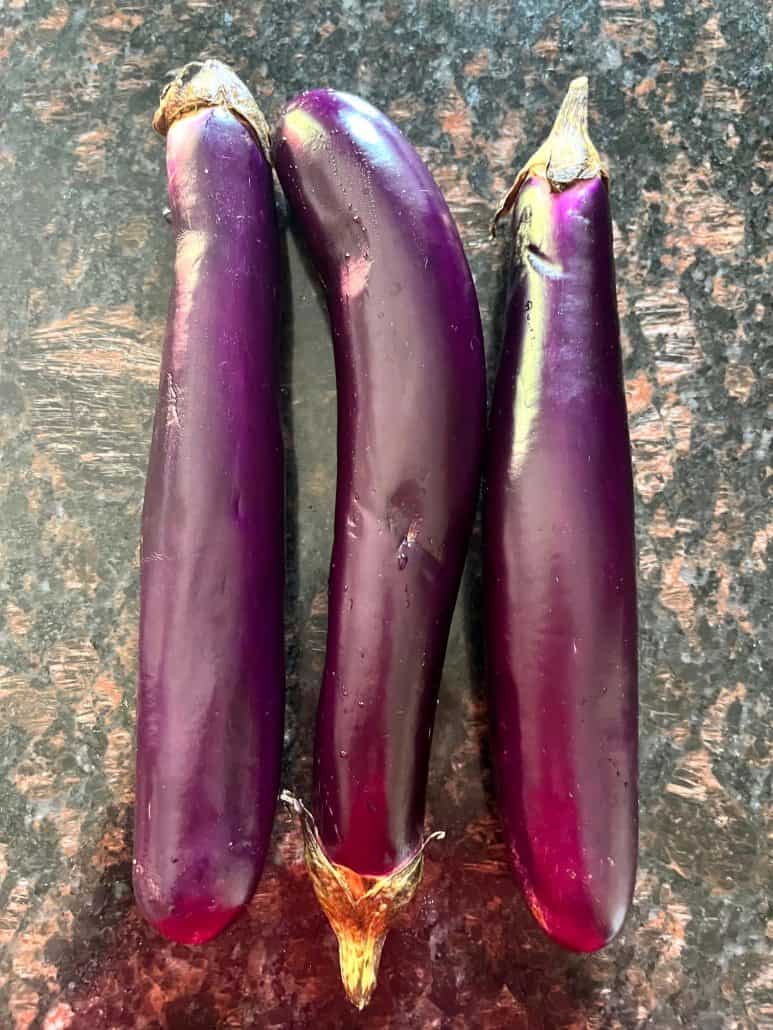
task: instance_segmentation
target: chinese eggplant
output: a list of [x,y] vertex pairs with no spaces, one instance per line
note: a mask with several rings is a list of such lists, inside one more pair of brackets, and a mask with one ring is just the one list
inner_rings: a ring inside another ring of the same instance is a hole
[[426,781],[436,701],[451,619],[476,505],[485,425],[485,375],[481,325],[475,289],[458,233],[441,192],[415,151],[391,121],[365,101],[343,93],[319,90],[302,94],[285,109],[274,135],[273,162],[324,288],[332,330],[338,391],[337,482],[334,541],[330,571],[327,654],[317,716],[312,814],[302,808],[307,862],[318,898],[338,937],[342,978],[350,1000],[362,1009],[374,989],[383,941],[395,911],[410,900],[421,878]]
[[587,79],[573,81],[548,139],[520,173],[499,214],[512,210],[513,260],[503,351],[496,381],[488,444],[484,532],[486,632],[496,784],[506,843],[516,877],[534,916],[551,937],[570,949],[589,952],[607,944],[621,928],[633,892],[637,852],[637,617],[633,487],[615,287],[611,221],[606,174],[587,132]]
[[166,137],[168,187],[176,245],[174,284],[170,303],[142,518],[136,805],[133,878],[136,899],[145,917],[167,938],[197,944],[213,937],[249,902],[264,864],[278,791],[284,708],[283,567],[283,465],[278,386],[278,238],[266,124],[247,88],[226,66],[211,60],[185,67],[163,93],[153,126]]

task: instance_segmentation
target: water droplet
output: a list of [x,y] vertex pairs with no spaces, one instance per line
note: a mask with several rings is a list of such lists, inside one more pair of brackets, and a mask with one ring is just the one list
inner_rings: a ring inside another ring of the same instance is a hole
[[342,749],[343,750],[339,750],[338,754],[342,759],[347,758],[348,754],[348,752],[347,751]]
[[357,702],[358,707],[363,708],[365,707],[365,702],[363,699],[359,699]]

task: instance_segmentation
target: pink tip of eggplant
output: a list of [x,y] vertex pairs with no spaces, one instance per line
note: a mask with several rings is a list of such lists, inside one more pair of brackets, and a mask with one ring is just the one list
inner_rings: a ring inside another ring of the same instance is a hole
[[566,877],[555,871],[537,886],[514,859],[515,872],[533,916],[547,934],[565,949],[583,953],[595,952],[605,947],[615,938],[622,928],[631,899],[633,873],[627,885],[622,879],[599,877],[598,890],[593,890],[590,879],[587,883],[571,869]]
[[531,910],[547,933],[561,946],[572,951],[586,953],[598,951],[610,943],[619,932],[624,922],[625,908],[606,914],[606,918],[584,918],[578,914],[569,915],[564,911],[552,912],[543,908],[538,912]]
[[254,881],[248,870],[231,869],[230,874],[204,884],[196,882],[195,878],[188,878],[188,882],[179,882],[173,887],[162,882],[158,876],[149,875],[145,872],[138,874],[135,867],[134,893],[137,906],[144,919],[165,938],[176,943],[198,945],[210,941],[225,929],[247,906],[254,890]]
[[203,907],[201,900],[197,899],[189,903],[184,900],[175,906],[175,911],[162,918],[148,918],[148,922],[163,936],[172,942],[189,945],[197,945],[205,943],[213,939],[242,912],[242,906],[226,909]]

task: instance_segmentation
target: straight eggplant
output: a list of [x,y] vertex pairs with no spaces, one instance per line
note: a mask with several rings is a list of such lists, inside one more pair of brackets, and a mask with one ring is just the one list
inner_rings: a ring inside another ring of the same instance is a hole
[[637,619],[633,486],[616,301],[611,222],[606,176],[587,132],[587,79],[572,82],[550,136],[519,175],[499,215],[512,208],[513,261],[503,353],[496,383],[488,446],[484,535],[486,626],[497,790],[506,842],[516,876],[534,916],[551,936],[568,948],[589,952],[603,946],[620,930],[632,895],[637,853]]
[[142,526],[134,890],[141,912],[162,934],[175,941],[198,944],[216,935],[248,903],[261,873],[269,840],[278,789],[284,702],[283,573],[283,466],[280,428],[277,339],[279,254],[266,124],[247,88],[229,69],[215,61],[186,66],[164,93],[153,124],[166,138],[169,193],[176,244],[175,271],[147,477]]
[[485,376],[481,325],[475,289],[457,231],[438,187],[412,147],[388,118],[364,101],[343,93],[321,90],[301,94],[283,113],[274,137],[274,164],[324,287],[332,330],[338,390],[338,460],[334,542],[330,573],[327,653],[316,726],[313,818],[303,808],[307,861],[319,899],[339,939],[342,978],[349,998],[360,1008],[367,1004],[375,983],[382,943],[395,912],[411,898],[421,878],[426,783],[433,722],[448,633],[476,503],[485,421]]

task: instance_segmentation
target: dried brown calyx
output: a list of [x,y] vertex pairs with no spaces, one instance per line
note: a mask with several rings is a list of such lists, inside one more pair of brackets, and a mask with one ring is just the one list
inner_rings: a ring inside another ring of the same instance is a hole
[[545,141],[520,170],[495,215],[492,225],[492,236],[501,217],[510,212],[514,206],[519,190],[528,177],[535,175],[545,178],[554,190],[559,191],[566,188],[575,182],[601,176],[606,182],[608,175],[597,150],[591,140],[588,131],[588,79],[584,76],[572,80],[551,130]]
[[247,86],[228,66],[217,60],[211,59],[202,62],[191,62],[173,72],[173,79],[163,90],[158,107],[153,118],[153,128],[164,136],[173,123],[183,116],[207,107],[222,107],[230,111],[244,122],[254,135],[266,158],[270,160],[270,135],[266,120]]

